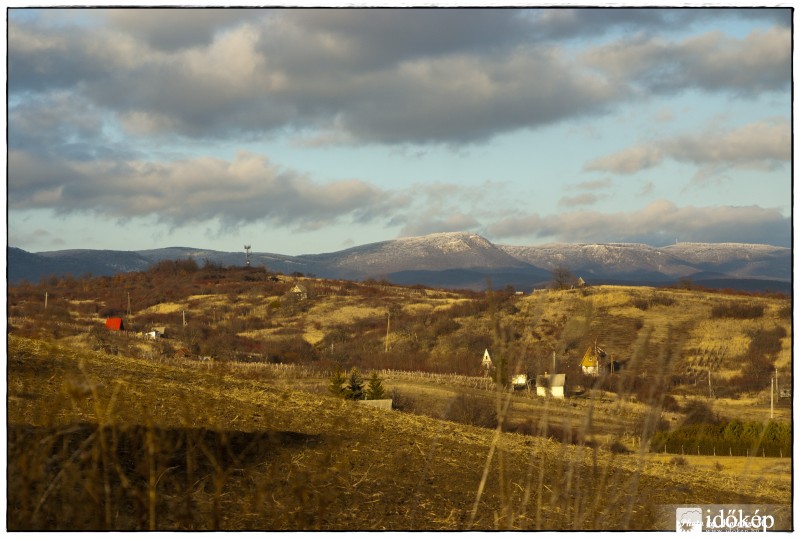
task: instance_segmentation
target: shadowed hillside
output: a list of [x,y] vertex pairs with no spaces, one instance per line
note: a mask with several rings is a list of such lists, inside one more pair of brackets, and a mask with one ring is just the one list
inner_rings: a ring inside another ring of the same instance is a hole
[[[688,289],[605,286],[543,291],[519,296],[510,289],[487,292],[440,290],[375,281],[354,282],[276,275],[261,268],[227,268],[209,263],[164,260],[147,271],[104,277],[57,279],[9,287],[8,435],[10,528],[16,530],[156,529],[189,530],[224,529],[664,529],[662,505],[726,503],[789,505],[791,446],[783,439],[792,418],[789,400],[777,398],[769,421],[771,375],[778,369],[781,388],[791,387],[791,304],[787,297]],[[395,410],[372,409],[334,395],[336,372],[359,371],[380,381]],[[535,390],[510,390],[511,376],[522,372],[531,380],[546,372],[566,374],[566,399],[538,398]],[[596,344],[618,368],[594,377],[579,367],[585,352]],[[105,318],[122,317],[127,331],[108,331]],[[494,369],[485,373],[480,364],[485,349],[490,351]],[[715,441],[722,431],[739,433]]]

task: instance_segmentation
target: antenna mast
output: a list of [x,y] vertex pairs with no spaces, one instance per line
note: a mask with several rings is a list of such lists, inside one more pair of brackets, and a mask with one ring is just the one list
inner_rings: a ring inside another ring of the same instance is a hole
[[250,265],[250,252],[251,246],[249,245],[244,245],[244,248],[246,252],[246,266],[249,267]]

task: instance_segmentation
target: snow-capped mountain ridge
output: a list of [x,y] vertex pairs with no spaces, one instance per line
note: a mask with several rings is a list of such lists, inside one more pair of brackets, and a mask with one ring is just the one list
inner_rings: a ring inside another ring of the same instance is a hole
[[[792,280],[791,248],[738,243],[680,243],[663,247],[634,243],[553,243],[530,246],[497,245],[477,234],[468,232],[453,232],[401,238],[352,247],[341,251],[293,256],[264,252],[251,252],[251,264],[287,274],[300,272],[326,278],[352,279],[383,278],[406,284],[420,283],[448,287],[485,287],[489,279],[494,286],[510,284],[521,288],[546,285],[553,269],[563,267],[591,282],[667,283],[694,276],[703,279],[734,280],[738,279],[763,280],[768,288],[770,282],[780,282],[785,289]],[[223,252],[204,249],[171,247],[130,252],[91,250],[57,251],[35,254],[9,248],[9,282],[24,278],[34,281],[43,275],[90,272],[96,275],[138,270],[164,259],[194,259],[201,265],[206,261],[227,265],[245,265],[244,252]]]

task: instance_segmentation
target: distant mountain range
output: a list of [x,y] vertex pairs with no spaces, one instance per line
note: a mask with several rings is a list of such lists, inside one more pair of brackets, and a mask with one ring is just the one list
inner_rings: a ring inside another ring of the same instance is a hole
[[[364,245],[330,253],[293,256],[269,253],[251,252],[251,264],[286,274],[301,273],[326,278],[360,280],[369,278],[384,279],[400,284],[420,284],[439,287],[480,289],[510,286],[523,290],[549,285],[553,268],[564,267],[590,284],[666,285],[688,278],[697,285],[757,291],[791,292],[792,268],[791,248],[764,245],[727,243],[720,244],[682,243],[659,248],[641,244],[552,244],[532,246],[496,245],[476,233],[458,232],[397,239]],[[30,253],[14,247],[8,247],[8,282],[17,283],[24,279],[34,282],[45,276],[70,274],[79,276],[90,273],[96,276],[143,270],[161,260],[193,258],[201,265],[206,261],[228,266],[244,266],[245,252],[227,252],[179,247],[137,251],[69,250]]]

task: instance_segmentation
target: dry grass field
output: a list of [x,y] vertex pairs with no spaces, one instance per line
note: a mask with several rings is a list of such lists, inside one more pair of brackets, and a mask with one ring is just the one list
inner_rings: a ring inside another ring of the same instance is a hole
[[[750,457],[665,453],[650,449],[650,439],[655,431],[678,431],[705,410],[704,420],[767,423],[770,414],[769,377],[777,366],[784,389],[791,383],[791,305],[787,298],[728,294],[698,290],[609,287],[537,292],[522,297],[397,287],[382,283],[344,283],[302,279],[311,294],[305,301],[290,296],[291,281],[276,282],[253,273],[218,270],[174,275],[173,283],[198,282],[185,292],[169,289],[163,302],[146,301],[125,279],[116,284],[133,297],[132,316],[109,281],[52,290],[47,313],[35,302],[42,289],[33,287],[9,290],[8,390],[8,530],[299,530],[660,529],[663,507],[678,504],[792,504],[791,453],[781,458],[757,456],[757,442]],[[571,396],[563,400],[539,398],[529,392],[508,390],[482,374],[479,361],[488,347],[500,372],[566,372]],[[333,369],[377,371],[398,409],[386,412],[335,397],[328,390]],[[585,350],[596,342],[623,368],[598,378],[583,376],[578,365]],[[103,329],[104,315],[122,315],[135,331],[159,324],[168,328],[169,338],[152,341]],[[775,401],[774,420],[791,425],[791,409],[786,399]],[[136,285],[152,286],[163,276],[131,275]]]

